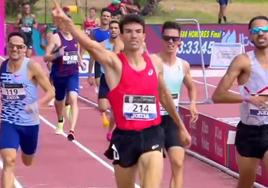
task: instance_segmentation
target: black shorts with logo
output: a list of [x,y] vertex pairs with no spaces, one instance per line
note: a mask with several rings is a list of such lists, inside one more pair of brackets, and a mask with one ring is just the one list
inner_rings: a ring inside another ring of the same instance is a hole
[[161,126],[153,126],[152,127],[145,129],[141,131],[130,131],[120,130],[116,128],[113,132],[112,140],[108,149],[106,150],[105,155],[108,159],[114,160],[113,163],[115,165],[119,165],[123,167],[130,167],[136,164],[140,156],[144,153],[151,151],[157,151],[162,152],[164,145],[164,132]]
[[172,118],[168,115],[163,115],[162,118],[161,127],[163,127],[165,135],[165,148],[167,151],[170,147],[177,146],[182,146],[182,144],[179,137],[179,128],[175,123]]
[[237,127],[235,142],[236,148],[239,154],[244,157],[249,157],[262,159],[266,151],[268,151],[268,124],[259,126],[248,125],[244,124],[240,121]]

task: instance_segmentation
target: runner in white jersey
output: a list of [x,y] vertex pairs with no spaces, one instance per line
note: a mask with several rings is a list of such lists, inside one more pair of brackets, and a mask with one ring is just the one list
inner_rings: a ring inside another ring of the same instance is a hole
[[[39,104],[43,105],[48,103],[54,96],[54,91],[40,64],[33,61],[25,57],[27,49],[26,42],[26,38],[23,33],[15,32],[9,34],[7,46],[8,52],[8,59],[1,63],[0,70],[1,104],[0,139],[0,152],[3,163],[3,168],[1,174],[0,188],[9,188],[14,187],[14,175],[16,164],[17,152],[20,147],[21,150],[21,158],[24,165],[29,166],[32,164],[37,148],[38,143],[39,123],[40,125],[39,114]],[[38,97],[38,87],[40,85],[44,93],[42,98]]]
[[[196,102],[196,90],[190,72],[190,66],[188,62],[178,57],[177,56],[178,47],[180,46],[181,42],[180,33],[181,29],[178,23],[168,21],[163,24],[162,31],[163,50],[158,55],[163,63],[163,67],[164,77],[165,82],[172,95],[174,103],[178,110],[179,105],[179,101],[183,84],[186,86],[189,96],[191,103],[190,102],[191,121],[196,122],[198,115],[195,100]],[[165,148],[168,154],[171,163],[172,175],[170,183],[171,188],[183,188],[183,166],[185,151],[178,135],[179,130],[174,122],[165,109],[161,106],[160,112],[162,116],[162,122],[161,124],[164,129],[165,133]]]
[[[213,101],[219,103],[241,103],[240,109],[241,115],[240,114],[241,120],[237,127],[235,142],[236,148],[238,152],[239,179],[237,188],[252,188],[255,180],[258,165],[261,159],[263,160],[266,168],[268,168],[268,17],[264,16],[258,16],[251,19],[249,23],[250,38],[255,47],[255,50],[244,54],[238,55],[233,61],[215,91],[212,97]],[[236,81],[240,88],[240,94],[233,93],[229,90]]]

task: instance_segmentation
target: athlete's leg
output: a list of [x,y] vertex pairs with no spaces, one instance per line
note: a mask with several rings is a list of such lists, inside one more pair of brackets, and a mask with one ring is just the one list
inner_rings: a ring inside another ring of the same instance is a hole
[[114,165],[115,175],[117,186],[117,188],[134,188],[135,186],[135,176],[137,168],[136,165],[130,167],[124,168],[119,165]]
[[267,150],[264,155],[263,160],[266,170],[267,172],[268,170],[268,150]]
[[163,169],[163,153],[159,151],[150,151],[141,155],[138,162],[139,164],[137,165],[141,168],[140,172],[141,174],[140,175],[142,178],[141,187],[146,188],[152,188],[152,187],[156,188],[160,188],[161,186],[162,177]]
[[2,149],[0,150],[2,159],[3,161],[3,167],[1,179],[1,187],[4,188],[13,188],[14,186],[14,182],[15,178],[14,174],[16,161],[17,152],[16,149],[6,148],[8,149]]
[[32,165],[35,154],[37,148],[39,129],[39,125],[35,125],[33,126],[21,127],[20,134],[20,144],[22,152],[22,153],[21,157],[24,164],[24,165],[28,166]]
[[170,147],[168,150],[168,154],[172,171],[172,175],[170,183],[170,188],[182,188],[183,186],[183,178],[184,162],[185,152],[184,148],[177,146],[173,146],[175,147]]
[[238,184],[237,188],[252,188],[255,180],[257,167],[259,163],[260,160],[256,158],[244,157],[238,154],[237,160],[239,169],[239,177]]
[[70,130],[74,131],[77,123],[79,111],[78,107],[78,103],[77,99],[78,97],[78,93],[74,91],[70,91],[68,94],[68,100],[71,107],[71,111],[70,126]]
[[55,103],[55,107],[58,120],[58,122],[64,121],[63,120],[63,111],[65,106],[65,102],[64,98],[63,100],[57,100],[56,98]]
[[1,122],[0,137],[0,151],[1,157],[3,161],[3,168],[1,176],[1,187],[5,188],[9,188],[14,187],[14,174],[16,162],[17,152],[18,146],[19,148],[19,135],[16,129],[13,125],[6,123]]
[[67,85],[66,81],[67,79],[63,77],[53,77],[53,81],[55,89],[55,107],[58,120],[58,123],[57,128],[55,132],[57,134],[61,134],[63,133],[64,119],[63,117],[64,113],[65,102],[66,90]]
[[75,75],[71,75],[73,76],[69,77],[67,89],[68,95],[68,104],[70,104],[71,110],[70,126],[70,130],[67,138],[71,141],[74,140],[74,134],[75,128],[77,124],[79,110],[78,107],[78,101],[77,101],[79,89],[79,75],[77,74]]

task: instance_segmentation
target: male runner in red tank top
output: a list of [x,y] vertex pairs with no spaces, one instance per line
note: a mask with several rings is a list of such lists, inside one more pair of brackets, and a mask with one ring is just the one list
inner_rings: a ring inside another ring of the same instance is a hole
[[103,48],[100,44],[88,38],[83,32],[76,28],[72,20],[65,16],[58,3],[54,1],[57,8],[52,13],[58,24],[64,24],[76,39],[92,54],[93,58],[97,60],[103,65],[106,75],[106,80],[110,90],[109,98],[115,118],[117,127],[114,131],[110,146],[105,153],[107,157],[114,160],[114,167],[117,186],[120,188],[135,188],[135,178],[137,167],[141,168],[142,176],[141,187],[146,188],[160,188],[162,178],[163,164],[163,154],[164,134],[163,129],[158,125],[161,121],[159,110],[159,101],[165,107],[180,129],[180,137],[184,146],[189,146],[191,142],[191,138],[182,121],[179,116],[173,103],[172,98],[164,83],[163,76],[163,68],[161,62],[157,56],[153,56],[146,53],[142,54],[140,50],[145,38],[145,24],[143,19],[137,15],[126,15],[120,23],[121,38],[124,44],[124,50],[120,54],[116,54]]

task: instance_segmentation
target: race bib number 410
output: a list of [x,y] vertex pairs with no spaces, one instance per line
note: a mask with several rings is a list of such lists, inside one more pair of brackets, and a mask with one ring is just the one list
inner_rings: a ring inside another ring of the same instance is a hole
[[126,95],[124,96],[123,107],[123,111],[124,117],[128,120],[153,120],[157,118],[157,109],[156,100],[155,96],[150,96],[132,95]]

